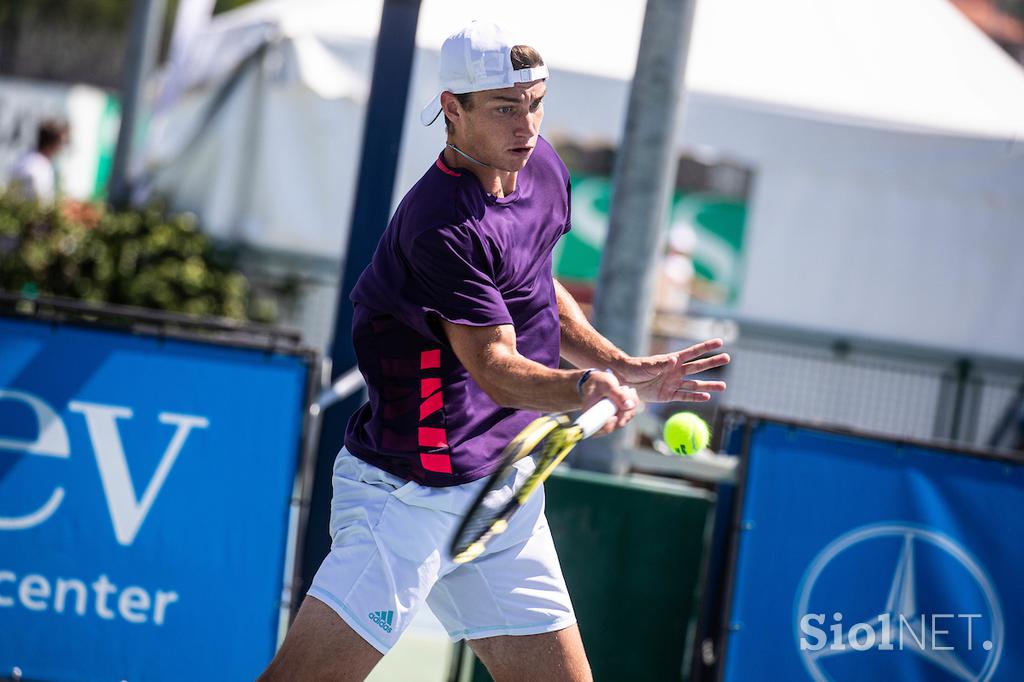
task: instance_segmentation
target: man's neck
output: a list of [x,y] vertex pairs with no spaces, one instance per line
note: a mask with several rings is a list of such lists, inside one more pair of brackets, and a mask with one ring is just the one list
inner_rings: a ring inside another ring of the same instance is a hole
[[[501,170],[484,166],[467,158],[449,147],[445,147],[443,154],[445,163],[449,168],[458,168],[467,170],[476,176],[486,192],[497,197],[503,197],[513,192],[516,186],[517,172]],[[449,143],[453,144],[470,157],[477,158],[471,151],[468,151],[449,138]]]

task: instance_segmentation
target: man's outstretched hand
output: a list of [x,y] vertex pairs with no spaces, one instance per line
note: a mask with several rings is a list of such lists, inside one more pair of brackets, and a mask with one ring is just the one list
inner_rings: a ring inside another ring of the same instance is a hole
[[704,371],[729,364],[731,358],[725,353],[715,353],[707,357],[700,356],[719,350],[725,343],[717,337],[671,353],[642,357],[630,357],[614,369],[623,383],[635,389],[640,399],[649,402],[665,402],[676,401],[703,402],[710,399],[710,393],[724,391],[727,385],[721,381],[707,381],[688,378]]

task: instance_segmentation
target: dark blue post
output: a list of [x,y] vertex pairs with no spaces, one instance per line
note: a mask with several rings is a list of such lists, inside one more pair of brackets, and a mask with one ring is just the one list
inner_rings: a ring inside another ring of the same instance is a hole
[[[374,250],[389,220],[413,59],[420,0],[385,0],[376,45],[371,89],[366,112],[360,165],[349,239],[342,270],[331,351],[333,366],[332,381],[356,364],[351,337],[352,309],[349,297],[360,274],[370,262]],[[303,544],[301,595],[305,594],[315,572],[330,549],[329,522],[333,462],[342,445],[348,417],[360,406],[361,396],[357,394],[337,403],[324,412],[316,464],[310,511]]]

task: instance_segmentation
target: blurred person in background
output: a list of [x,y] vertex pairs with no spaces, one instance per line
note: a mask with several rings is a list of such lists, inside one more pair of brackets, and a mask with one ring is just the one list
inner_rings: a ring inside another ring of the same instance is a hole
[[35,201],[45,204],[53,203],[57,197],[59,183],[54,158],[67,146],[69,129],[65,122],[52,119],[41,121],[38,129],[36,147],[22,154],[16,161],[11,170],[8,187],[8,191],[13,195],[28,201]]
[[682,223],[673,226],[668,234],[665,255],[661,263],[660,273],[656,290],[656,306],[657,310],[680,315],[686,315],[692,290],[694,275],[693,255],[697,240],[697,233],[689,223]]

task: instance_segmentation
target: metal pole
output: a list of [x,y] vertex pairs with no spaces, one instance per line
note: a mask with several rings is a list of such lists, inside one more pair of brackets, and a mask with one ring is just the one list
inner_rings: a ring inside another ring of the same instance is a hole
[[971,370],[971,363],[968,359],[964,358],[958,361],[956,365],[956,383],[949,435],[950,440],[960,440],[962,436],[964,416],[966,404],[966,396]]
[[[359,276],[369,263],[375,248],[389,220],[415,45],[420,0],[385,0],[376,44],[372,82],[366,113],[357,191],[339,289],[331,349],[332,367],[332,383],[357,364],[351,338],[352,308],[349,297]],[[309,520],[303,552],[303,592],[307,588],[320,564],[330,549],[329,523],[333,462],[343,443],[348,418],[362,402],[362,391],[327,408],[323,415]]]
[[[608,237],[604,249],[595,297],[594,326],[620,348],[632,355],[646,354],[648,348],[655,278],[674,184],[677,159],[677,134],[681,113],[685,67],[696,0],[647,0],[635,74],[632,82],[624,134],[616,156]],[[627,467],[626,450],[633,442],[632,428],[597,441],[586,442],[574,462],[581,467],[623,474]]]
[[153,71],[159,45],[166,0],[133,0],[130,25],[125,55],[121,92],[121,120],[117,144],[112,166],[108,196],[113,206],[124,207],[129,203],[131,190],[128,179],[136,133],[136,127],[143,109],[146,79]]

